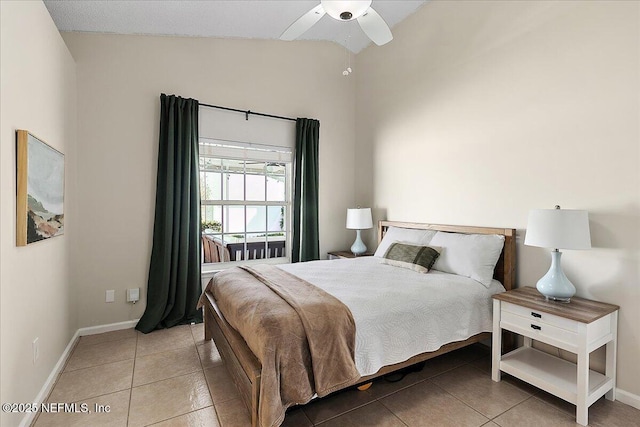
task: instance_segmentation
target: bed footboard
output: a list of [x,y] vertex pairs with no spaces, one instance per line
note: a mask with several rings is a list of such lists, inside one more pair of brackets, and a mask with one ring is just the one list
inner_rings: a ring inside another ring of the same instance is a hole
[[261,371],[260,362],[250,350],[240,335],[229,325],[221,314],[212,296],[207,293],[207,300],[204,308],[205,340],[213,339],[222,359],[238,390],[244,403],[250,414],[252,427],[258,427],[258,412]]

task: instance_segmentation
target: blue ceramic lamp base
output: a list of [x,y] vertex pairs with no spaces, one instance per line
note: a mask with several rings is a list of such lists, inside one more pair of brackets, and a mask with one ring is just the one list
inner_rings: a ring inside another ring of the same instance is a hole
[[563,272],[561,265],[561,257],[562,253],[557,250],[552,252],[552,262],[549,271],[538,281],[536,286],[537,290],[549,300],[552,300],[560,302],[569,303],[571,297],[575,294],[576,289]]
[[351,252],[356,256],[358,256],[363,255],[366,251],[366,246],[362,240],[361,237],[361,230],[356,230],[357,234],[356,239],[351,247]]

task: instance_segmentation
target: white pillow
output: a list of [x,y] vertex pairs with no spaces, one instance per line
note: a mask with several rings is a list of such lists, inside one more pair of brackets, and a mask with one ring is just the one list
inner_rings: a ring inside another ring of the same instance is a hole
[[374,256],[383,258],[387,250],[392,243],[397,242],[406,243],[421,246],[428,246],[432,238],[436,235],[436,231],[430,230],[411,229],[389,226],[380,244],[376,250]]
[[430,245],[442,247],[442,251],[432,268],[437,270],[471,278],[481,283],[488,288],[492,281],[495,267],[504,245],[504,236],[498,235],[464,234],[444,232],[437,232],[431,241]]

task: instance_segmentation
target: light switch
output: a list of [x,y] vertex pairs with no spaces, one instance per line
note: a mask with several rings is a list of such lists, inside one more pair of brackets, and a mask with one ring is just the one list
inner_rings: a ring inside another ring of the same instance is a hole
[[106,298],[105,302],[110,303],[115,301],[115,290],[107,290],[106,293]]

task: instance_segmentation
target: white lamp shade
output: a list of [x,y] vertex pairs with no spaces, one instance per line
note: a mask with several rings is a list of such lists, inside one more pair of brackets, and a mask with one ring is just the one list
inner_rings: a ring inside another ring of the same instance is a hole
[[326,12],[328,14],[335,19],[339,20],[343,20],[340,15],[344,12],[349,12],[353,15],[349,20],[355,19],[363,15],[369,8],[372,2],[371,0],[321,0],[322,6]]
[[354,209],[348,209],[347,214],[346,228],[349,229],[361,230],[364,229],[369,229],[373,227],[371,209],[369,208],[356,208]]
[[588,216],[588,212],[584,210],[552,209],[535,209],[530,211],[528,219],[528,224],[524,245],[558,249],[591,249],[591,243]]

